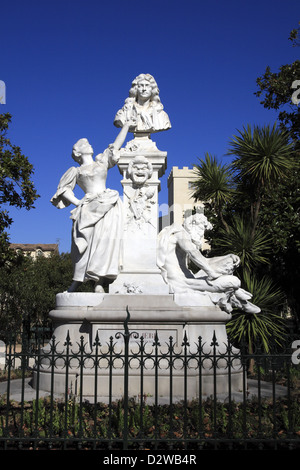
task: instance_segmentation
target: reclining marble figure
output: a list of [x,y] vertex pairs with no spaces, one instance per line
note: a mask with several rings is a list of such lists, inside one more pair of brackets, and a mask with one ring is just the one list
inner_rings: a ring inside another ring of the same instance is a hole
[[[204,257],[199,248],[204,234],[204,230],[211,227],[206,217],[202,214],[195,214],[185,219],[184,225],[174,224],[165,228],[159,233],[158,242],[157,264],[161,270],[162,275],[165,281],[169,285],[171,293],[188,293],[199,292],[204,293],[209,296],[212,302],[228,313],[232,313],[233,307],[239,308],[248,313],[259,313],[260,309],[248,301],[253,297],[250,293],[241,288],[241,282],[233,273],[240,263],[239,256],[232,254],[210,258]],[[188,268],[187,260],[191,260],[200,270],[195,274]]]

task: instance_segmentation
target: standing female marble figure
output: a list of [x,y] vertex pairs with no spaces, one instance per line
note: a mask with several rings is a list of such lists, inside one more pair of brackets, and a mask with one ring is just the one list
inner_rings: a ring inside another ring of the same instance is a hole
[[[74,269],[73,282],[67,292],[75,291],[80,283],[91,279],[96,282],[95,292],[104,292],[104,285],[114,280],[119,272],[120,251],[123,228],[122,211],[122,204],[117,191],[106,188],[107,171],[116,164],[119,158],[119,151],[125,140],[131,122],[127,121],[114,142],[103,153],[98,155],[93,160],[93,149],[87,139],[81,139],[74,145],[72,156],[75,161],[79,163],[80,167],[72,167],[62,176],[56,192],[50,201],[58,208],[64,208],[73,203],[76,207],[71,212],[71,218],[73,222],[71,255]],[[84,192],[85,196],[81,200],[77,199],[73,191],[77,183]]]
[[117,113],[114,120],[115,127],[122,127],[128,118],[134,118],[136,122],[134,128],[130,128],[129,131],[137,134],[140,133],[153,133],[169,129],[171,126],[169,118],[160,100],[158,86],[153,76],[149,74],[139,74],[133,81],[129,93],[129,97],[125,100],[125,104]]

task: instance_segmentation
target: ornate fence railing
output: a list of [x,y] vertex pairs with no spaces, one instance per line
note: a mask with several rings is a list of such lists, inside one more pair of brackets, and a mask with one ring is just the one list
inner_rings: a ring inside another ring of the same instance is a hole
[[[26,448],[39,449],[131,449],[171,451],[177,450],[194,451],[204,449],[291,449],[300,448],[300,378],[297,357],[292,350],[279,354],[265,354],[259,351],[252,355],[227,346],[220,351],[214,336],[210,345],[203,345],[200,337],[198,344],[191,346],[185,336],[182,345],[176,345],[171,336],[168,342],[161,345],[157,336],[150,342],[138,337],[126,324],[124,330],[111,337],[109,342],[101,345],[97,336],[92,344],[86,344],[82,337],[81,342],[73,345],[68,335],[64,344],[58,344],[53,336],[46,346],[42,341],[25,341],[19,349],[7,342],[0,363],[0,449]],[[249,374],[249,362],[254,363],[253,374]]]

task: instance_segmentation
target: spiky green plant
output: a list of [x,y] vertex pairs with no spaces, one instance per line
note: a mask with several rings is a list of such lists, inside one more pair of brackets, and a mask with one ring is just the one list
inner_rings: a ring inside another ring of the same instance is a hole
[[258,222],[260,207],[264,193],[280,179],[288,178],[290,172],[294,167],[294,158],[293,143],[288,132],[278,128],[276,123],[272,126],[268,125],[261,127],[254,125],[253,130],[249,124],[240,131],[238,135],[233,136],[229,143],[229,148],[228,155],[235,155],[236,157],[231,164],[234,171],[236,183],[241,186],[247,184],[251,186],[253,197],[251,209],[252,231],[254,234]]
[[271,241],[261,228],[257,229],[254,235],[252,233],[252,225],[250,221],[236,214],[232,219],[231,225],[227,229],[220,229],[216,237],[213,242],[216,251],[225,254],[233,253],[239,256],[241,261],[239,270],[249,272],[256,266],[260,264],[268,263],[268,255],[271,249]]
[[255,344],[261,345],[266,353],[269,353],[273,346],[282,346],[284,342],[285,336],[284,320],[278,312],[282,309],[282,292],[274,285],[272,280],[265,275],[261,280],[252,274],[244,273],[243,280],[243,287],[249,292],[254,293],[251,302],[260,307],[261,312],[257,314],[252,314],[241,311],[235,311],[231,319],[227,324],[227,330],[230,340],[235,343],[245,343],[248,347],[249,352],[252,353]]
[[193,196],[196,201],[209,201],[212,208],[221,221],[223,226],[227,227],[226,221],[224,219],[223,214],[223,210],[226,205],[231,202],[234,195],[234,189],[232,183],[232,174],[229,165],[223,165],[217,161],[216,157],[206,153],[205,156],[205,160],[201,159],[199,164],[194,165],[194,170],[198,178],[196,181],[192,182]]

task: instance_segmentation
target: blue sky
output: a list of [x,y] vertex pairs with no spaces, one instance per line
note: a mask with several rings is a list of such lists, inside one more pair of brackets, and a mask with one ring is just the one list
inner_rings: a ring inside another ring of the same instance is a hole
[[[168,152],[168,167],[161,181],[160,204],[167,203],[167,178],[173,166],[191,166],[208,151],[224,161],[229,139],[246,124],[260,124],[273,123],[277,116],[271,111],[265,110],[254,93],[257,89],[255,79],[263,74],[268,64],[274,72],[283,64],[290,63],[299,58],[299,48],[293,48],[288,38],[291,30],[297,27],[300,17],[300,0],[205,1],[201,0],[113,0],[109,1],[95,0],[3,0],[0,9],[0,30],[1,52],[0,79],[6,83],[6,104],[0,104],[0,113],[9,112],[13,117],[9,132],[12,142],[19,146],[35,168],[33,179],[40,197],[31,211],[11,209],[14,222],[9,232],[11,243],[59,243],[61,252],[70,251],[71,232],[70,209],[58,210],[50,202],[62,174],[74,163],[71,157],[72,146],[80,138],[87,136],[96,153],[103,151],[116,137],[118,130],[113,124],[114,115],[127,97],[132,79],[140,73],[151,73],[159,85],[161,99],[172,124],[172,129],[152,136],[158,148]],[[122,192],[118,168],[111,169],[107,186]]]

